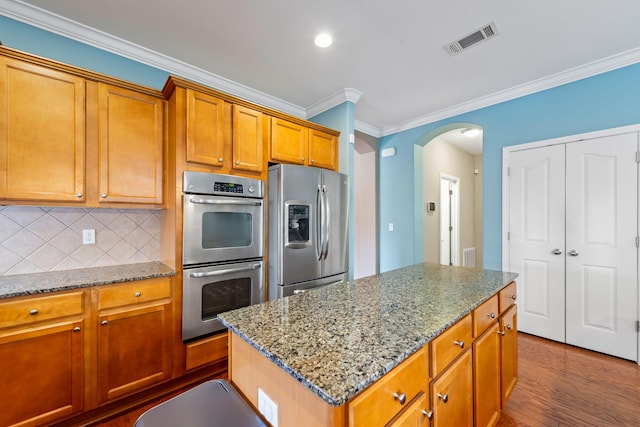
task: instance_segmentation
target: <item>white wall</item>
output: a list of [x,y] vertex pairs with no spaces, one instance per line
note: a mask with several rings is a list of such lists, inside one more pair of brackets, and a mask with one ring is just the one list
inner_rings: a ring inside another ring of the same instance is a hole
[[376,159],[377,153],[366,142],[356,137],[354,161],[354,239],[354,278],[366,277],[377,273],[377,228],[377,182]]
[[[427,214],[423,208],[424,215],[424,261],[429,262],[439,263],[440,219],[440,174],[452,175],[459,178],[460,208],[460,241],[458,257],[461,264],[462,256],[462,249],[475,246],[477,251],[481,244],[481,239],[476,245],[476,224],[481,224],[481,217],[479,223],[476,213],[476,180],[479,180],[478,186],[482,186],[481,175],[474,175],[475,163],[474,156],[454,146],[439,138],[435,138],[424,146],[423,156],[424,202],[436,201],[436,212]],[[476,265],[482,265],[477,258]]]

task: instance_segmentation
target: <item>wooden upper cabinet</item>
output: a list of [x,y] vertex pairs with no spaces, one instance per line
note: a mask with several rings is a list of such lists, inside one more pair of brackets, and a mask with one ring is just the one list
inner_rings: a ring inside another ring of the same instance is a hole
[[99,83],[98,153],[99,159],[99,181],[98,186],[99,202],[112,202],[162,204],[164,121],[164,101],[160,98],[107,84]]
[[303,165],[307,163],[308,159],[308,128],[295,123],[273,117],[271,123],[270,160],[277,162],[283,162]]
[[229,159],[225,159],[224,134],[223,128],[224,108],[224,101],[219,98],[190,89],[186,89],[186,131],[187,135],[186,146],[186,162],[195,163],[222,168]]
[[0,198],[9,199],[75,202],[84,200],[85,140],[85,79],[59,71],[9,58],[0,57]]
[[233,127],[232,168],[242,170],[257,172],[263,172],[265,161],[264,155],[265,137],[265,133],[268,132],[268,126],[265,131],[265,124],[268,124],[263,113],[250,108],[238,105],[233,105]]
[[314,129],[309,129],[309,165],[334,170],[338,170],[337,157],[338,142],[336,136]]

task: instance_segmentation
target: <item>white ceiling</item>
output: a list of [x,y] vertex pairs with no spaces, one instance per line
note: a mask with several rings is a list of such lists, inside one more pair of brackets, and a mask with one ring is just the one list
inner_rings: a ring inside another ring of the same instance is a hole
[[[174,74],[193,69],[183,77],[217,83],[217,87],[270,107],[308,117],[347,99],[355,102],[356,128],[371,135],[381,136],[640,61],[640,0],[548,0],[528,1],[506,0],[328,0],[316,1],[286,0],[139,0],[30,0],[24,1],[0,0],[0,13],[83,41],[109,49],[147,63],[164,64],[174,61],[180,68],[167,70]],[[453,57],[443,47],[494,21],[500,34]],[[323,51],[313,45],[313,38],[320,30],[332,33],[335,43]]]

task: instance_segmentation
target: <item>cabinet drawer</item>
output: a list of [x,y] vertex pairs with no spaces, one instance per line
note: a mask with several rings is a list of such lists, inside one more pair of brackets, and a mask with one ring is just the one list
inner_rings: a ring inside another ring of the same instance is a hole
[[97,289],[99,310],[147,302],[165,298],[170,298],[171,294],[171,278],[154,279],[144,280],[101,288]]
[[424,347],[384,376],[350,402],[348,408],[349,426],[358,426],[382,425],[387,423],[403,409],[405,405],[421,392],[427,390],[429,380],[427,371],[428,361],[426,348]]
[[426,393],[421,393],[411,402],[410,406],[400,413],[392,422],[387,425],[387,427],[428,427],[430,423],[430,417],[433,415],[429,413],[428,407],[429,403]]
[[514,304],[516,300],[517,290],[516,282],[512,282],[504,288],[499,292],[499,310],[500,314],[504,313],[510,306]]
[[10,300],[6,302],[0,303],[0,328],[5,327],[22,325],[39,321],[48,320],[74,315],[78,315],[83,313],[83,291],[76,292],[35,297],[30,297],[14,301]]
[[431,376],[434,377],[437,375],[459,355],[472,345],[472,315],[467,315],[431,342]]
[[480,336],[490,325],[496,321],[499,314],[498,309],[498,295],[495,295],[473,310],[473,336],[476,337]]
[[203,366],[207,364],[222,360],[228,357],[228,333],[226,332],[191,343],[186,345],[186,369],[189,370]]

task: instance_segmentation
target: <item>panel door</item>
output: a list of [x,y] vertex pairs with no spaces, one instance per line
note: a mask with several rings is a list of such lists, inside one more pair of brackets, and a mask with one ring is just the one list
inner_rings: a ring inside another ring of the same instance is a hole
[[509,270],[520,274],[517,283],[520,330],[539,336],[563,342],[565,338],[565,315],[564,238],[565,234],[564,223],[564,168],[564,146],[557,145],[510,153],[509,161],[510,167],[509,192],[509,229],[510,233],[509,250]]
[[187,101],[186,126],[187,130],[186,153],[186,160],[190,163],[197,163],[221,168],[225,165],[224,134],[223,130],[224,110],[224,100],[189,89],[186,92]]
[[85,80],[76,76],[3,57],[0,61],[0,199],[40,200],[47,201],[83,202],[85,189]]
[[265,119],[263,113],[249,108],[238,105],[233,105],[233,163],[232,167],[235,169],[258,172],[262,172],[265,163],[263,155],[264,137],[264,127]]
[[303,165],[308,163],[307,155],[308,151],[308,128],[285,120],[280,119],[273,117],[271,123],[270,159],[275,162],[283,162]]
[[635,159],[638,143],[638,133],[630,133],[567,144],[566,288],[567,343],[628,359],[637,360],[637,334],[635,330],[635,322],[637,318],[637,250],[635,243],[637,232],[637,164]]
[[337,137],[322,131],[311,129],[309,131],[309,165],[312,166],[336,170],[338,169],[337,160],[337,150],[338,148]]
[[99,124],[99,202],[125,202],[158,204],[162,203],[164,121],[163,114],[163,100],[130,90],[100,83],[99,88],[100,117]]

